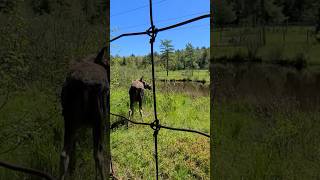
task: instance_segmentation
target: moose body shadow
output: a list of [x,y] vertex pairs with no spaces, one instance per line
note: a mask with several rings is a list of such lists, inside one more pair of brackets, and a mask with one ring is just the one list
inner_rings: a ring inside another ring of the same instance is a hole
[[105,47],[99,53],[96,58],[92,57],[89,57],[71,65],[70,70],[62,89],[61,98],[64,120],[64,143],[61,155],[60,170],[60,180],[66,179],[68,172],[70,172],[71,178],[75,167],[75,146],[77,139],[76,135],[82,127],[92,128],[94,153],[94,157],[96,166],[96,180],[99,176],[102,180],[106,179],[103,154],[104,146],[104,134],[106,127],[106,122],[107,110],[109,107],[109,102],[107,102],[107,97],[109,93],[108,70],[108,63],[104,62],[104,57]]

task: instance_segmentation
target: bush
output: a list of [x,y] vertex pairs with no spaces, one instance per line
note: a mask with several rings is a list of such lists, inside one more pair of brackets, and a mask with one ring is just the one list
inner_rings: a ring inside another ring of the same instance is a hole
[[307,58],[305,54],[303,53],[297,53],[299,54],[295,54],[297,55],[295,56],[293,64],[296,69],[300,71],[301,70],[307,67]]

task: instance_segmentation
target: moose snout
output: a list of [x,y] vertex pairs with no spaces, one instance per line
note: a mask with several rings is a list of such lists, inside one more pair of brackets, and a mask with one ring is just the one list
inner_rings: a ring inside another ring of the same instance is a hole
[[145,89],[151,90],[153,88],[148,84],[146,84]]

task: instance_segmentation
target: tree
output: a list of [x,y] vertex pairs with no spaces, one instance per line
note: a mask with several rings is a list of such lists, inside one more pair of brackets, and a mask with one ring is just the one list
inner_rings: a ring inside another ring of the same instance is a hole
[[200,69],[205,69],[207,67],[208,63],[209,56],[208,53],[207,49],[204,47],[202,47],[199,53],[201,53],[200,55],[200,59],[198,60],[198,64]]
[[232,4],[224,0],[220,0],[218,1],[214,1],[214,8],[215,6],[214,13],[214,21],[216,25],[223,27],[223,25],[233,22],[236,18],[236,15],[233,9]]
[[31,2],[34,13],[41,15],[44,14],[49,14],[51,12],[52,4],[49,0],[32,0]]
[[175,53],[176,62],[175,67],[176,65],[176,69],[180,70],[185,68],[184,66],[184,62],[183,51],[177,50]]
[[[283,9],[283,7],[279,4],[277,4],[275,0],[264,0],[264,8],[262,11],[265,12],[265,15],[260,18],[263,18],[265,22],[272,22],[279,23],[283,22],[286,18],[284,14],[282,13]],[[262,0],[261,1],[263,2]]]
[[320,6],[318,10],[318,15],[316,25],[316,35],[320,30]]
[[193,69],[197,67],[197,65],[195,61],[194,48],[191,43],[187,43],[186,45],[185,52],[185,60],[186,64],[188,67],[188,68],[192,70],[192,71],[191,71],[193,75],[193,70]]
[[16,0],[10,0],[12,1],[4,0],[0,0],[0,12],[7,13],[11,13],[9,12],[15,11],[13,10],[17,7],[18,1]]
[[160,46],[161,52],[160,50],[161,54],[161,59],[164,60],[162,59],[166,60],[166,65],[167,77],[168,75],[169,65],[168,61],[169,63],[169,58],[171,53],[173,53],[174,49],[172,43],[171,45],[172,41],[170,40],[161,40],[161,44]]
[[122,59],[121,65],[123,66],[127,65],[126,58],[124,56]]

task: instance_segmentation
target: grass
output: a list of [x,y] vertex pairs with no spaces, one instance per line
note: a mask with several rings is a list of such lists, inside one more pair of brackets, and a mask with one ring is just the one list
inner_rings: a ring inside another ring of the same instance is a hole
[[[51,174],[57,175],[58,171],[57,172],[61,148],[60,144],[62,139],[62,132],[63,122],[59,112],[59,108],[55,102],[57,102],[54,96],[47,95],[46,92],[42,92],[34,88],[32,89],[26,89],[25,91],[12,94],[8,103],[4,108],[0,110],[0,124],[1,128],[0,139],[0,159],[24,166],[42,170]],[[23,173],[17,173],[13,171],[2,168],[0,170],[0,179],[21,179],[29,176]]]
[[280,67],[275,65],[258,64],[226,65],[220,65],[216,64],[212,72],[216,73],[219,77],[216,88],[215,106],[213,124],[213,144],[210,145],[213,150],[213,156],[211,160],[215,162],[211,170],[215,179],[290,179],[319,179],[320,175],[318,169],[320,168],[319,141],[320,116],[319,109],[320,108],[318,91],[319,87],[319,71],[306,69],[302,71],[297,71],[291,68]]
[[278,113],[273,112],[271,117],[261,116],[255,113],[249,108],[242,103],[234,104],[232,108],[227,104],[219,104],[215,112],[216,116],[216,121],[214,129],[215,133],[215,142],[213,146],[216,147],[214,153],[215,167],[212,169],[215,179],[237,179],[242,178],[250,180],[251,179],[318,179],[320,176],[318,169],[320,168],[319,159],[319,140],[318,140],[320,124],[319,117],[320,113],[308,113],[296,111],[292,111],[290,115],[282,112]]
[[[266,30],[266,45],[258,50],[257,55],[258,57],[262,57],[263,60],[268,60],[270,56],[274,55],[275,49],[279,50],[282,49],[281,54],[283,58],[291,59],[295,57],[298,53],[305,53],[308,57],[308,64],[320,64],[319,58],[320,54],[320,43],[317,42],[314,35],[309,34],[314,31],[314,27],[297,27],[289,26],[287,30],[283,27],[268,27]],[[237,47],[231,45],[223,47],[218,47],[217,44],[228,44],[228,40],[232,37],[239,38],[240,34],[244,34],[244,36],[249,38],[255,41],[259,41],[258,37],[259,35],[259,29],[253,29],[235,28],[231,29],[227,27],[222,33],[218,31],[214,31],[213,35],[214,39],[213,57],[229,56],[233,54],[241,52],[241,53],[246,54],[248,49],[245,45]],[[248,35],[251,31],[252,35]],[[307,39],[307,31],[309,35]],[[285,36],[285,40],[283,40],[284,34]]]
[[[159,138],[159,163],[160,179],[209,179],[209,139],[198,135],[184,132],[179,132],[162,129],[159,133],[158,140]],[[155,162],[153,158],[154,147],[153,136],[153,130],[149,127],[144,127],[133,125],[128,128],[120,128],[111,134],[112,143],[112,152],[116,175],[123,179],[153,179],[155,175]],[[177,127],[195,129],[208,133],[210,128],[209,123],[209,97],[193,98],[187,95],[161,92],[157,94],[158,112],[161,123],[173,127]],[[121,88],[111,91],[111,111],[126,116],[128,111],[128,94],[126,89]],[[147,91],[144,108],[144,122],[150,122],[153,120],[152,107],[152,97],[150,92]],[[142,121],[136,107],[135,120]],[[112,121],[117,121],[115,117]]]
[[[160,179],[209,179],[209,139],[196,134],[161,129],[158,136],[159,162]],[[115,172],[116,176],[122,179],[154,179],[155,173],[155,161],[153,155],[154,150],[153,131],[150,127],[146,127],[135,125],[130,125],[128,129],[122,127],[112,132],[111,136],[112,154]],[[208,133],[210,128],[209,113],[209,109],[210,101],[208,96],[204,96],[196,91],[184,92],[180,86],[173,86],[158,82],[156,84],[158,117],[162,124],[174,127],[187,128],[199,130]],[[111,112],[127,117],[129,106],[128,88],[132,80],[140,78],[143,74],[145,80],[150,83],[151,68],[139,69],[132,67],[114,65],[112,68],[111,97]],[[143,122],[151,122],[154,120],[153,111],[153,100],[151,91],[145,90],[145,97],[143,109],[144,115]],[[142,121],[138,111],[138,104],[135,107],[134,119],[137,121]],[[112,117],[112,123],[120,119]],[[183,72],[176,72],[176,76],[181,74]],[[157,75],[165,72],[156,72]]]

